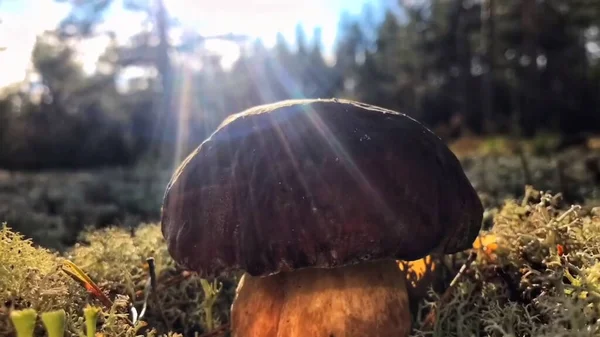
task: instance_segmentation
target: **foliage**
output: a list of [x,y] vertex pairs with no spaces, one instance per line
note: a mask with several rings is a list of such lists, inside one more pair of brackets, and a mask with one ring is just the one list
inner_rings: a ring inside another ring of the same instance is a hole
[[39,81],[31,81],[19,91],[9,91],[2,104],[4,109],[0,113],[1,118],[5,119],[7,127],[0,135],[0,143],[2,147],[0,166],[10,169],[16,168],[25,169],[77,167],[86,167],[102,165],[130,164],[135,158],[133,151],[133,143],[123,123],[132,119],[130,111],[124,108],[126,101],[117,94],[114,76],[98,73],[88,77],[76,60],[76,52],[70,44],[50,31],[38,36],[32,55],[32,63],[40,77]]

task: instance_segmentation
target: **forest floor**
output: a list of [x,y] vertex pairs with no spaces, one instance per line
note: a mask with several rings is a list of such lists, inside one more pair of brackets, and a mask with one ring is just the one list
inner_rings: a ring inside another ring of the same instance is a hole
[[[600,207],[600,149],[593,146],[575,146],[559,152],[547,151],[533,145],[521,153],[504,140],[471,138],[452,143],[451,147],[460,158],[467,175],[478,192],[485,206],[483,236],[488,244],[474,244],[477,258],[450,298],[441,304],[439,297],[466,259],[467,252],[450,256],[434,257],[408,265],[414,316],[414,336],[573,336],[574,328],[584,336],[600,335],[600,263]],[[0,266],[12,266],[9,274],[0,271],[0,336],[14,333],[7,319],[10,308],[34,307],[41,311],[64,309],[68,314],[68,331],[75,334],[83,330],[82,310],[90,301],[101,307],[102,294],[94,296],[56,270],[68,259],[83,269],[110,299],[115,310],[100,319],[98,327],[105,336],[130,335],[151,329],[161,333],[173,331],[187,335],[205,332],[228,322],[229,308],[237,281],[237,277],[219,278],[223,286],[215,298],[204,296],[215,290],[214,285],[175,267],[168,254],[157,223],[162,195],[171,173],[153,174],[144,168],[128,169],[115,168],[90,171],[29,173],[0,171],[0,221],[6,221],[9,227],[0,231]],[[127,303],[133,303],[139,311],[145,300],[148,266],[145,259],[154,257],[158,285],[161,289],[148,299],[149,306],[144,318],[145,327],[127,320]],[[435,301],[434,322],[425,329],[420,309],[429,310]],[[38,248],[14,233],[19,233],[51,251]],[[214,311],[213,320],[205,320],[208,306]],[[39,336],[44,334],[38,325]]]

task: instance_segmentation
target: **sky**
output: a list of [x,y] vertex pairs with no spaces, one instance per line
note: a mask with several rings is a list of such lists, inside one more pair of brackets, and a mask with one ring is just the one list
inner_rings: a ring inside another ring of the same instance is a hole
[[[315,27],[321,27],[324,47],[330,51],[335,40],[340,12],[346,11],[352,14],[359,14],[365,4],[369,3],[377,9],[383,0],[190,0],[167,0],[165,4],[170,15],[178,20],[184,25],[205,35],[213,35],[225,33],[238,33],[260,38],[270,47],[275,41],[277,31],[283,33],[288,41],[294,41],[296,23],[301,23],[310,38]],[[52,0],[0,0],[0,47],[7,47],[5,51],[0,52],[0,87],[21,81],[24,77],[29,63],[31,51],[37,35],[56,26],[69,12],[70,5]],[[139,29],[140,15],[122,9],[122,0],[115,0],[102,25],[106,28],[117,32],[119,40],[124,41]],[[87,71],[92,71],[97,57],[104,49],[105,41],[97,40],[87,42],[79,48],[81,61]],[[224,62],[232,62],[237,54],[237,48],[231,44],[214,41],[206,46],[224,53]]]

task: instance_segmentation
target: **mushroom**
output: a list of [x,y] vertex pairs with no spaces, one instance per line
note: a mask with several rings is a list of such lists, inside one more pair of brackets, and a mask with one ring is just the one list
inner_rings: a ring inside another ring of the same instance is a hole
[[451,254],[470,248],[481,227],[483,207],[458,160],[441,139],[420,123],[404,114],[354,101],[338,99],[304,99],[284,101],[255,107],[229,117],[194,151],[179,166],[168,185],[163,200],[161,226],[171,256],[180,264],[206,278],[237,271],[242,274],[231,311],[231,333],[237,337],[258,336],[262,337],[407,336],[412,328],[404,273],[395,260],[415,260],[432,253]]

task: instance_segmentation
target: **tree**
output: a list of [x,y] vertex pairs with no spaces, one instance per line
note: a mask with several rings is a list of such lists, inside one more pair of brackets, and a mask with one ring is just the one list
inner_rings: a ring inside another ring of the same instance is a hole
[[359,58],[364,57],[366,52],[365,43],[365,39],[362,31],[358,23],[354,21],[346,11],[341,16],[338,26],[338,35],[336,39],[334,50],[335,59],[334,72],[334,78],[337,90],[334,95],[345,95],[351,98],[358,98],[358,94],[356,88],[358,81],[359,63]]
[[[173,134],[175,127],[175,122],[172,113],[172,65],[169,55],[171,47],[167,37],[170,21],[162,0],[128,0],[123,3],[125,8],[129,10],[146,13],[147,17],[144,23],[152,22],[152,29],[140,32],[134,39],[137,43],[135,48],[122,49],[119,55],[120,68],[131,66],[153,67],[158,73],[159,79],[154,90],[158,93],[154,96],[156,100],[153,104],[152,132],[152,142],[149,148],[148,158],[172,159],[165,157],[166,153],[173,153],[172,149],[164,147],[168,139],[173,139]],[[86,38],[103,32],[96,31],[96,27],[101,23],[107,10],[115,2],[112,0],[55,0],[61,2],[68,2],[72,5],[71,12],[60,24],[60,32],[65,37]],[[155,45],[151,43],[154,38],[159,42]]]
[[332,98],[338,90],[339,82],[336,81],[335,70],[329,67],[326,63],[323,54],[322,32],[321,28],[314,28],[312,41],[307,59],[306,68],[303,73],[304,73],[306,77],[305,82],[307,87],[304,89],[305,93],[305,97],[320,98]]
[[38,37],[32,53],[32,63],[40,80],[26,83],[30,91],[10,94],[10,101],[19,101],[19,114],[11,114],[12,105],[4,105],[7,110],[3,112],[6,123],[11,125],[2,139],[11,146],[1,146],[0,165],[8,168],[19,169],[69,168],[101,165],[118,165],[127,164],[136,157],[131,153],[126,137],[121,128],[122,122],[114,117],[121,115],[115,88],[110,86],[114,81],[106,81],[103,77],[85,76],[81,67],[74,59],[74,51],[59,34],[48,32]]
[[495,60],[495,0],[483,0],[481,4],[481,48],[484,86],[483,87],[483,118],[485,122],[484,127],[485,133],[495,133],[495,126],[493,122],[494,114],[494,88]]

